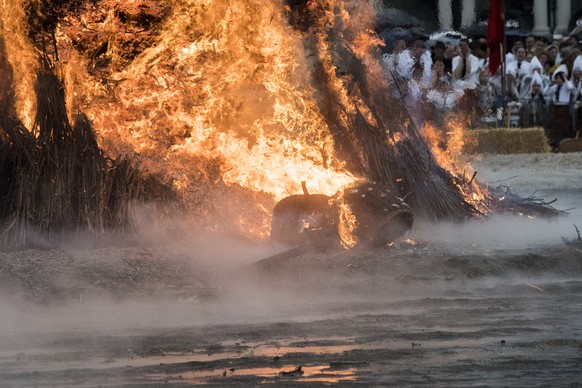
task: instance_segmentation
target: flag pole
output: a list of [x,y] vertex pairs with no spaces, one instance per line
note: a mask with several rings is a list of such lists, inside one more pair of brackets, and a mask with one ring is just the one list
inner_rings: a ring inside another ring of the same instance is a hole
[[501,124],[497,119],[498,126],[503,127],[503,122],[505,118],[506,112],[505,105],[506,107],[506,70],[505,61],[504,48],[505,44],[503,43],[499,45],[501,64],[501,90],[502,94],[501,99]]
[[500,78],[501,96],[498,96],[498,114],[502,114],[497,123],[497,126],[503,126],[503,122],[506,111],[507,80],[506,73],[507,66],[506,61],[505,51],[507,47],[507,43],[505,31],[505,21],[504,4],[503,0],[490,0],[487,33],[487,43],[490,48],[490,57],[489,68],[492,75],[501,70]]
[[[501,11],[502,33],[502,42],[500,45],[501,54],[500,52],[502,75],[502,103],[504,112],[506,111],[507,103],[506,92],[507,94],[507,88],[506,65],[507,67],[506,58],[507,37],[506,32],[506,22],[504,1],[502,0],[500,2]],[[512,113],[507,110],[507,128],[511,127],[510,126],[510,114]]]

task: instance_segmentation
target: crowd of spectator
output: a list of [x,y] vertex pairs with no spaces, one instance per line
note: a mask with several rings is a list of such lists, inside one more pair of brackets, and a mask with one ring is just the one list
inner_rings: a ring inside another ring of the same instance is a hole
[[489,50],[485,39],[461,39],[455,44],[440,41],[428,42],[420,39],[409,42],[398,40],[394,42],[392,52],[383,55],[384,64],[398,86],[398,91],[405,100],[411,115],[418,125],[425,121],[441,127],[450,112],[463,112],[470,120],[470,127],[479,128],[504,126],[543,127],[551,145],[556,146],[562,139],[575,136],[582,126],[582,48],[574,35],[561,40],[550,42],[543,38],[527,36],[522,39],[515,39],[505,55],[505,64],[500,66],[493,75],[489,69]]

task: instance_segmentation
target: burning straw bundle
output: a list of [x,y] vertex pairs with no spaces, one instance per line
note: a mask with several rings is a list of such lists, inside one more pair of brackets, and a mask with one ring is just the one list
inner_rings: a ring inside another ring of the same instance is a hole
[[[292,2],[290,19],[293,24],[305,32],[305,45],[313,54],[314,79],[321,95],[320,108],[327,119],[340,153],[354,172],[369,179],[387,185],[396,196],[405,197],[416,215],[426,219],[437,220],[447,219],[461,220],[480,212],[465,200],[454,179],[448,172],[433,162],[429,147],[406,115],[406,110],[401,97],[393,97],[390,87],[381,73],[379,64],[370,52],[356,54],[351,43],[362,37],[361,33],[342,23],[336,15],[336,5],[327,1],[322,1],[310,8],[305,2]],[[343,91],[338,90],[337,84],[343,85]],[[341,96],[344,92],[348,95],[347,99]]]
[[4,86],[8,92],[2,95],[0,101],[0,158],[0,234],[3,248],[12,248],[30,244],[33,238],[40,238],[49,243],[57,241],[63,232],[74,232],[87,231],[94,235],[109,228],[125,228],[129,226],[130,202],[139,195],[140,185],[138,171],[128,159],[122,157],[112,160],[105,157],[100,150],[87,117],[82,114],[77,115],[74,125],[70,125],[65,105],[64,86],[45,55],[41,60],[36,82],[37,110],[33,131],[28,131],[16,117],[13,98],[14,94],[11,90],[12,74],[9,64],[4,60],[0,64],[0,72],[7,75]]
[[[467,199],[478,183],[452,174],[436,163],[429,147],[408,113],[404,98],[395,79],[387,81],[387,72],[383,69],[377,54],[373,52],[373,45],[365,43],[374,40],[374,36],[354,26],[362,2],[338,3],[328,0],[315,2],[289,1],[290,23],[304,32],[304,44],[311,55],[315,81],[319,94],[320,108],[327,120],[340,154],[354,173],[387,186],[393,194],[406,199],[417,217],[429,220],[450,220],[459,221],[482,213]],[[514,198],[514,204],[521,202],[519,208],[529,214],[552,215],[563,214],[542,201]],[[506,211],[517,207],[507,208],[503,202],[504,195],[492,191],[488,200],[489,209]]]

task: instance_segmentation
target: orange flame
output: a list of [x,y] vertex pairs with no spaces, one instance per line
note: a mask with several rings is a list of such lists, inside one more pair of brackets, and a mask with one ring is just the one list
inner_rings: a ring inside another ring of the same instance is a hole
[[36,76],[36,71],[38,67],[38,58],[31,41],[29,40],[26,27],[27,23],[24,8],[25,0],[5,0],[0,3],[0,34],[4,39],[7,59],[13,69],[14,75],[14,81],[13,86],[15,90],[16,109],[24,125],[28,128],[32,128],[36,109],[36,95],[33,93]]
[[342,245],[346,248],[353,248],[358,243],[358,239],[355,233],[358,226],[357,220],[351,209],[347,204],[340,202],[339,205],[339,222],[338,229]]
[[464,131],[465,131],[464,118],[461,116],[451,116],[447,118],[446,123],[444,128],[437,128],[430,124],[425,124],[422,129],[422,133],[429,143],[433,155],[437,164],[446,169],[453,177],[457,177],[457,186],[467,201],[472,204],[479,210],[484,213],[490,212],[486,205],[487,193],[485,189],[474,180],[475,172],[469,163],[463,162],[461,158],[465,140]]
[[[311,191],[331,196],[357,180],[334,154],[334,140],[319,108],[308,61],[310,54],[303,45],[303,33],[289,26],[283,3],[257,0],[174,0],[168,3],[161,23],[151,32],[141,30],[137,22],[125,22],[119,17],[122,7],[140,9],[140,1],[101,0],[65,17],[55,29],[63,74],[66,80],[68,108],[71,114],[81,109],[92,121],[101,145],[110,155],[130,154],[141,163],[143,169],[159,175],[191,204],[212,201],[214,213],[228,213],[237,228],[256,238],[264,238],[268,233],[270,214],[274,202],[288,195],[301,192],[301,181],[307,181]],[[321,1],[307,1],[307,6],[322,12],[321,26],[342,24],[339,37],[349,43],[347,47],[366,65],[370,78],[383,85],[388,81],[378,61],[368,60],[382,42],[369,28],[375,15],[368,2]],[[6,0],[0,3],[0,34],[5,38],[10,61],[16,74],[18,111],[27,126],[31,127],[35,109],[32,88],[37,55],[27,37],[24,0]],[[320,33],[315,36],[319,60],[343,111],[337,112],[337,120],[347,128],[356,111],[374,127],[376,119],[363,100],[352,101],[332,57],[331,43]],[[449,129],[447,150],[433,149],[437,161],[452,171],[458,170],[453,161],[461,151],[459,129],[453,125]],[[342,206],[343,239],[347,246],[354,243],[355,218],[348,207]],[[426,136],[436,142],[435,129],[425,128]],[[477,186],[471,184],[470,194],[482,198]],[[83,48],[82,41],[93,43],[94,49]],[[401,141],[396,133],[390,141]],[[150,34],[142,40],[139,34]]]
[[[70,103],[78,105],[92,120],[103,145],[111,153],[131,153],[139,156],[149,171],[161,173],[187,199],[201,177],[209,176],[207,159],[218,161],[221,181],[227,185],[236,185],[249,190],[269,194],[274,201],[301,191],[300,181],[307,181],[311,191],[331,195],[355,180],[334,155],[333,139],[317,106],[305,57],[297,54],[303,51],[301,33],[287,25],[281,4],[252,0],[218,2],[214,1],[175,1],[166,22],[161,28],[154,43],[125,66],[119,41],[115,39],[114,30],[120,27],[114,12],[119,1],[106,1],[107,9],[89,8],[76,19],[70,17],[56,30],[62,52],[70,52],[65,65]],[[105,80],[100,80],[87,69],[90,61],[71,47],[71,35],[79,30],[97,29],[109,37],[107,55],[112,70]],[[253,235],[265,235],[267,217],[252,221],[242,214],[233,218],[247,230],[258,229]],[[90,26],[84,22],[95,11],[103,15]],[[252,206],[273,206],[263,202]],[[335,71],[330,61],[327,71]],[[262,225],[253,229],[249,224]]]

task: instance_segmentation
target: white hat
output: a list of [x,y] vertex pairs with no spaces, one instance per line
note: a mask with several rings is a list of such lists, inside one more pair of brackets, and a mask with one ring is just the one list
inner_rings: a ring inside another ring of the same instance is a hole
[[532,85],[537,84],[543,87],[543,82],[542,78],[540,74],[536,72],[535,71],[532,77],[531,84]]
[[573,66],[572,70],[575,71],[582,71],[582,55],[578,55],[575,60],[573,64]]
[[529,67],[530,73],[534,73],[535,69],[539,69],[541,73],[542,70],[543,72],[543,67],[541,63],[538,58],[534,56],[531,60],[530,62],[530,66]]
[[568,70],[566,66],[565,65],[561,65],[557,67],[552,74],[552,80],[554,80],[556,75],[560,73],[564,73],[564,74],[567,79],[568,75]]

